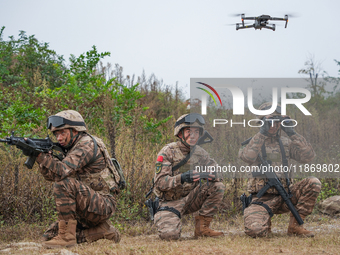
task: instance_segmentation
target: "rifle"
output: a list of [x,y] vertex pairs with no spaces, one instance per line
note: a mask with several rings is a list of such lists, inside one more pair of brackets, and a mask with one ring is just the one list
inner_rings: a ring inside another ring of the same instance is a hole
[[154,215],[157,213],[159,205],[159,198],[157,197],[156,196],[155,201],[152,201],[152,199],[147,199],[149,200],[145,201],[145,205],[148,207],[151,221],[155,220],[154,219]]
[[[266,171],[264,174],[268,181],[264,187],[258,192],[256,196],[259,198],[261,198],[269,188],[274,187],[282,198],[295,218],[299,224],[300,226],[304,223],[301,217],[292,203],[290,199],[291,195],[287,193],[281,182],[278,178],[276,174],[273,169],[272,170]],[[267,166],[267,169],[270,169],[270,163],[266,160],[264,160],[259,154],[258,156],[261,162],[262,166]]]
[[[14,130],[11,134],[11,136],[4,139],[0,139],[0,142],[6,143],[9,145],[15,145],[18,149],[23,150],[40,152],[47,153],[50,151],[55,150],[59,151],[63,155],[57,154],[52,154],[60,160],[62,160],[65,154],[65,153],[62,149],[58,143],[56,143],[52,142],[48,135],[45,139],[42,139],[30,138],[36,145],[36,147],[32,147],[31,145],[27,144],[23,137],[15,137],[14,134]],[[36,159],[35,155],[27,158],[26,162],[24,163],[25,165],[28,169],[32,169]]]

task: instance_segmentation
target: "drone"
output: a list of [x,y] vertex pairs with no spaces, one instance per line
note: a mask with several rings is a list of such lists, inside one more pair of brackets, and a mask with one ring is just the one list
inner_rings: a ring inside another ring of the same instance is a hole
[[[270,24],[269,25],[268,20],[275,20],[282,21],[286,21],[285,26],[285,28],[287,28],[288,20],[288,15],[285,15],[284,18],[280,18],[272,17],[268,15],[263,15],[256,17],[245,17],[245,14],[241,14],[241,17],[242,23],[236,23],[236,30],[249,28],[260,29],[260,30],[263,28],[270,29],[274,31],[275,31],[276,24]],[[255,20],[254,24],[250,25],[245,25],[244,20]]]

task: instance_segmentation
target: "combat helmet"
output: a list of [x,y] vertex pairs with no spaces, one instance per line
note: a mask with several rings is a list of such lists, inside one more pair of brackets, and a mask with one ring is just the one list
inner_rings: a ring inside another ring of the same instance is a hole
[[52,130],[52,132],[63,129],[68,128],[72,128],[79,132],[82,131],[87,131],[86,126],[83,118],[80,114],[80,113],[74,110],[65,110],[60,112],[55,115],[49,117],[47,123],[47,128]]
[[[271,109],[272,105],[272,102],[268,102],[264,103],[260,106],[258,110],[267,110]],[[274,116],[281,115],[281,108],[280,104],[277,104],[277,106],[274,112],[269,115],[272,115]],[[256,115],[257,120],[258,119],[262,119],[265,115]]]
[[178,137],[179,132],[184,128],[189,127],[196,127],[200,129],[200,137],[203,133],[204,129],[205,121],[202,115],[195,113],[191,113],[189,114],[185,114],[178,118],[175,124],[174,129],[174,135]]

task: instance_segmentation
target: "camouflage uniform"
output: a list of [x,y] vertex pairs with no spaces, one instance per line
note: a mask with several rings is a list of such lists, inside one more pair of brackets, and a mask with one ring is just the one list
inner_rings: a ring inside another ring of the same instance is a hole
[[84,229],[90,229],[102,223],[106,222],[110,225],[109,218],[112,216],[116,209],[118,189],[119,176],[110,158],[107,150],[101,139],[90,135],[84,132],[79,132],[79,135],[73,143],[72,147],[67,149],[67,153],[62,161],[55,158],[50,154],[46,153],[42,153],[38,156],[36,161],[39,165],[39,170],[46,180],[54,182],[53,190],[58,214],[58,221],[52,224],[42,237],[47,241],[58,234],[58,222],[65,221],[77,220],[77,243],[82,242],[89,241],[85,236]]
[[[278,140],[279,136],[266,136],[258,132],[246,146],[240,149],[239,156],[242,160],[248,163],[252,166],[256,166],[261,165],[257,157],[261,152],[262,145],[265,144],[266,151],[268,160],[272,161],[272,166],[282,166],[282,160],[281,152]],[[317,197],[321,190],[321,183],[316,177],[310,177],[292,185],[292,178],[290,178],[290,188],[292,195],[291,200],[302,218],[312,213]],[[245,233],[250,236],[255,237],[265,236],[270,232],[271,220],[268,212],[262,205],[252,204],[244,210],[244,219]],[[289,137],[281,136],[280,138],[283,144],[289,167],[291,163],[291,158],[301,163],[309,163],[315,157],[315,153],[311,145],[300,135],[297,133]],[[289,212],[288,208],[282,199],[278,194],[275,188],[271,188],[259,199],[255,196],[262,188],[265,184],[267,179],[263,178],[249,178],[248,183],[248,192],[253,194],[253,200],[267,204],[274,214],[279,214]],[[277,172],[276,174],[287,191],[287,184],[284,172]]]
[[[225,188],[224,184],[218,179],[212,182],[199,184],[199,182],[187,183],[181,184],[181,174],[189,170],[190,166],[215,165],[216,163],[208,154],[204,149],[197,145],[195,150],[186,164],[173,172],[172,168],[176,165],[190,153],[190,149],[180,141],[166,145],[159,153],[156,164],[156,172],[154,178],[155,186],[154,193],[161,199],[160,207],[168,206],[174,208],[179,211],[181,216],[198,211],[199,215],[211,217],[216,213],[223,197]],[[175,213],[168,211],[158,211],[155,216],[155,223],[161,239],[170,240],[175,240],[180,237],[181,229],[181,223],[180,219]]]

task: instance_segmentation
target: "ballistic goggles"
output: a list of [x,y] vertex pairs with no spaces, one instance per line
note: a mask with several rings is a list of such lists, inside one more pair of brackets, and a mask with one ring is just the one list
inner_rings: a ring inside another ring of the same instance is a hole
[[58,128],[62,127],[67,124],[71,126],[85,126],[85,123],[83,122],[71,121],[59,116],[50,116],[48,119],[47,124],[47,128],[50,129],[51,129],[51,126]]
[[190,124],[195,124],[193,123],[198,122],[201,126],[205,125],[205,121],[202,115],[195,113],[191,113],[189,114],[180,120],[176,122],[174,127],[176,127],[183,123]]
[[292,125],[293,123],[288,116],[284,117],[280,115],[276,115],[278,116],[269,117],[267,120],[273,125],[274,122],[278,120],[280,121],[278,122],[280,122],[284,121],[285,125]]

